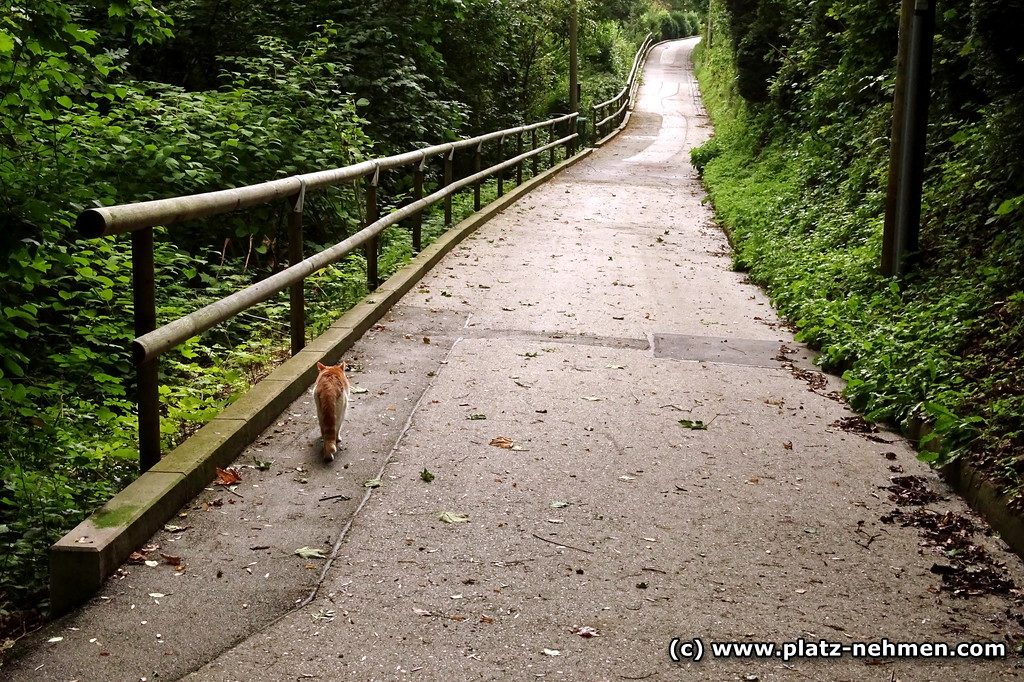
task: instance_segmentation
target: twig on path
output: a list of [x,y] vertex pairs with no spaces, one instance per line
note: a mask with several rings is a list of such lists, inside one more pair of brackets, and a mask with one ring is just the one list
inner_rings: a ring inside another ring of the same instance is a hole
[[867,540],[863,544],[860,540],[854,539],[855,543],[865,549],[868,549],[873,542],[878,538],[882,536],[882,533],[878,533],[873,535],[868,536],[862,531],[858,531],[867,536]]
[[352,498],[343,494],[337,494],[335,495],[331,495],[320,498],[319,501],[322,502],[331,500],[336,499],[340,499],[343,501],[348,501]]
[[651,567],[642,567],[641,571],[657,572],[655,573],[666,574],[667,576],[667,571]]
[[244,500],[244,496],[234,490],[230,488],[225,486],[224,489],[228,492]]
[[533,533],[532,536],[537,539],[544,541],[557,546],[572,549],[586,553],[590,554],[594,554],[594,551],[570,545],[560,542],[549,539]]

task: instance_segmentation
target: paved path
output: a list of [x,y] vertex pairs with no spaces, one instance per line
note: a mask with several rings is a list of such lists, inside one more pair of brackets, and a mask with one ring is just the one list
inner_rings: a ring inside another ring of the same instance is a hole
[[[667,652],[671,637],[726,640],[943,641],[1000,640],[1011,630],[1003,597],[953,598],[929,569],[939,558],[914,529],[879,521],[894,506],[885,490],[894,467],[926,476],[932,489],[950,495],[893,433],[873,441],[834,425],[851,414],[832,394],[839,382],[807,370],[809,353],[781,326],[764,295],[731,268],[727,242],[712,222],[687,152],[710,135],[689,63],[692,40],[658,46],[649,61],[639,107],[624,134],[499,216],[448,257],[353,349],[354,380],[368,392],[357,394],[338,462],[327,468],[316,461],[315,412],[305,396],[239,460],[273,460],[269,471],[245,468],[239,497],[208,490],[177,521],[189,529],[155,536],[163,551],[185,557],[187,571],[129,566],[89,606],[36,636],[36,648],[9,668],[10,679],[155,680],[509,679],[908,680],[1017,679],[1022,672],[1012,662],[978,662],[753,660],[706,659],[700,663],[672,664]],[[1020,583],[1020,563],[992,541],[984,540]],[[337,554],[332,563],[293,555],[303,545]],[[355,515],[367,481],[380,475],[383,482]],[[959,500],[941,499],[928,508],[967,513]],[[467,516],[469,523],[442,523],[442,511]],[[706,431],[683,428],[680,419],[705,422]],[[596,628],[600,637],[579,637],[580,627]],[[429,484],[419,478],[425,468],[437,477]],[[515,447],[490,445],[498,437]]]

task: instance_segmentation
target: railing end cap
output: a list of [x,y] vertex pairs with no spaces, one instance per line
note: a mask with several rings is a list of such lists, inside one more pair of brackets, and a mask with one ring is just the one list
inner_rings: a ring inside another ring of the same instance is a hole
[[107,224],[106,217],[101,209],[94,208],[83,211],[76,220],[75,227],[82,237],[91,239],[100,237],[107,233]]

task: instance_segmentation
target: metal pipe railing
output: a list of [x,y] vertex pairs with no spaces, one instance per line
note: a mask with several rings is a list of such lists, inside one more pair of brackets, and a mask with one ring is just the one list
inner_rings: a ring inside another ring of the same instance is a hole
[[303,189],[313,190],[352,181],[377,171],[385,171],[423,161],[439,155],[479,145],[509,135],[557,124],[573,118],[578,114],[567,114],[557,118],[418,150],[335,169],[314,172],[242,187],[199,194],[109,207],[101,207],[89,209],[80,214],[75,227],[87,238],[111,235],[157,226],[166,226],[187,220],[212,216],[279,200],[299,194]]
[[501,172],[551,148],[571,142],[577,135],[572,134],[453,182],[430,194],[374,221],[346,239],[261,281],[139,337],[132,342],[133,357],[137,365],[150,362],[172,348],[303,280],[312,274],[342,259],[377,236],[385,229],[419,212],[440,200],[496,172]]
[[[290,290],[291,350],[296,355],[305,345],[304,278],[340,260],[362,246],[367,250],[367,285],[372,290],[377,284],[377,253],[380,233],[388,227],[411,218],[414,248],[419,250],[423,210],[445,199],[445,225],[451,222],[451,195],[473,185],[476,209],[480,209],[479,190],[483,180],[497,173],[500,181],[508,169],[516,168],[516,183],[522,183],[522,163],[531,158],[534,170],[537,156],[548,151],[551,166],[555,165],[555,148],[564,145],[568,157],[579,134],[575,132],[578,113],[571,113],[548,120],[384,158],[370,160],[342,168],[314,172],[238,188],[139,203],[89,209],[78,216],[77,227],[86,238],[132,232],[133,286],[136,337],[131,344],[138,380],[140,470],[146,471],[160,460],[160,428],[158,370],[159,356],[185,341],[283,291]],[[224,213],[281,200],[289,201],[289,267],[246,288],[162,326],[156,328],[155,277],[153,238],[155,227]],[[302,259],[302,217],[307,192],[368,178],[366,224],[357,233],[312,256]],[[414,164],[414,201],[380,218],[377,191],[380,172]],[[510,135],[517,136],[517,155],[481,170],[482,145],[496,140],[502,143]],[[445,172],[440,188],[423,197],[423,183],[427,160],[444,154]],[[456,150],[473,149],[475,165],[473,174],[455,181],[453,161]],[[547,143],[538,147],[537,130],[548,129]],[[531,149],[523,153],[523,133],[530,133]],[[556,127],[564,122],[567,135],[556,138]]]
[[[648,51],[653,44],[653,35],[648,33],[635,56],[625,84],[621,90],[613,97],[603,102],[593,105],[594,116],[594,139],[600,139],[615,126],[620,125],[626,111],[635,101],[636,90],[639,85],[639,76],[642,65]],[[609,115],[608,111],[613,105],[617,109]],[[606,131],[605,126],[610,123],[614,123]]]

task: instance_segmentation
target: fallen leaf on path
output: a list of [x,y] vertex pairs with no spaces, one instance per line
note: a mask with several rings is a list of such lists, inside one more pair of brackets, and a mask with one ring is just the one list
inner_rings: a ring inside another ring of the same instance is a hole
[[439,521],[450,524],[467,523],[470,517],[447,511],[440,513],[438,517]]
[[183,568],[184,563],[182,557],[171,555],[161,553],[160,556],[169,564],[179,569]]
[[707,424],[700,420],[692,420],[682,419],[677,422],[685,428],[693,430],[707,430]]
[[435,478],[434,474],[425,468],[420,472],[420,479],[425,482],[428,483],[432,482]]
[[325,559],[327,558],[321,549],[312,548],[305,546],[295,550],[294,554],[306,559],[310,559],[314,558]]
[[167,524],[163,526],[165,531],[171,533],[178,533],[183,532],[192,527],[188,526],[182,526],[170,524]]
[[355,394],[364,394],[368,393],[368,389],[360,386],[352,386],[350,389],[350,393]]
[[552,502],[550,506],[553,508],[564,508],[570,505],[569,504],[568,502],[561,501],[557,501],[557,500]]
[[476,414],[471,414],[467,416],[467,420],[487,420],[487,415],[480,413],[474,413]]
[[373,478],[375,479],[370,479],[364,482],[364,487],[369,488],[376,488],[382,486],[382,481],[378,478]]
[[599,632],[596,628],[589,626],[583,626],[574,631],[574,634],[584,638],[589,638],[596,637],[600,636]]
[[330,622],[334,620],[336,613],[334,610],[328,609],[320,609],[318,612],[310,614],[311,618],[315,620]]
[[148,593],[148,594],[151,598],[158,599],[163,598],[166,596],[164,593],[154,592],[152,593]]
[[513,441],[509,438],[504,436],[499,436],[492,439],[489,444],[493,446],[505,449],[512,449],[515,445]]
[[793,445],[792,441],[784,441],[782,445],[784,449],[788,450],[792,450],[793,449]]
[[216,476],[215,485],[224,486],[230,486],[241,482],[242,478],[234,468],[223,469],[218,467],[216,470]]
[[413,609],[414,614],[421,616],[428,617],[433,614],[429,611],[424,609],[418,608]]

